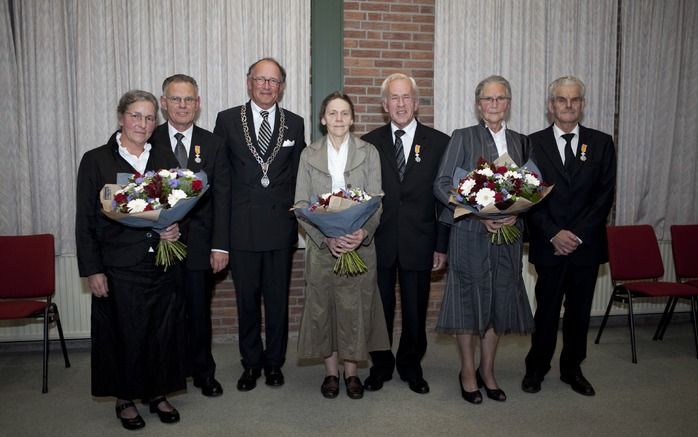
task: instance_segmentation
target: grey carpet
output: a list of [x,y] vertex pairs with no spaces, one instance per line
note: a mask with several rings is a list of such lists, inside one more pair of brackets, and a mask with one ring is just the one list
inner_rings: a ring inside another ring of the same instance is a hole
[[[247,393],[238,392],[234,385],[241,371],[237,344],[215,344],[214,352],[218,365],[217,376],[226,391],[220,398],[205,398],[190,384],[189,390],[169,397],[182,414],[182,421],[174,425],[162,424],[141,405],[140,410],[147,423],[146,428],[132,434],[146,436],[372,436],[698,436],[698,365],[690,324],[672,324],[663,342],[652,342],[653,326],[638,328],[638,364],[631,364],[627,327],[608,327],[600,345],[589,343],[589,356],[584,365],[585,374],[597,389],[597,396],[589,398],[577,394],[560,381],[556,366],[550,371],[539,394],[525,394],[520,389],[524,359],[529,343],[529,337],[503,336],[498,352],[496,375],[509,398],[504,404],[485,399],[481,406],[470,405],[461,399],[457,384],[458,360],[455,344],[451,337],[433,335],[424,363],[425,377],[432,387],[428,395],[413,394],[405,383],[394,377],[380,392],[366,393],[363,400],[350,400],[343,392],[334,400],[323,399],[319,391],[323,370],[321,365],[297,365],[295,355],[296,341],[289,343],[288,363],[284,368],[287,384],[275,389],[265,386],[262,379],[256,389]],[[49,372],[49,393],[41,395],[41,353],[3,351],[0,355],[0,436],[125,436],[131,432],[122,429],[114,414],[113,399],[95,399],[90,396],[90,368],[89,351],[72,350],[70,355],[73,367],[65,369],[59,350],[52,351]],[[369,372],[365,366],[361,371],[362,379]],[[590,338],[597,332],[593,327]]]

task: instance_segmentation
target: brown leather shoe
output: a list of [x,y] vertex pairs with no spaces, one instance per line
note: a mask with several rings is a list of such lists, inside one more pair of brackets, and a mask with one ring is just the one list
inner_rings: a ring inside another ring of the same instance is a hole
[[344,380],[345,382],[347,395],[352,399],[359,399],[363,397],[364,391],[363,385],[361,383],[360,379],[356,376],[352,376],[346,377],[345,374]]
[[339,377],[334,375],[330,375],[325,377],[323,382],[321,386],[321,391],[322,395],[326,398],[332,399],[337,397],[339,393]]

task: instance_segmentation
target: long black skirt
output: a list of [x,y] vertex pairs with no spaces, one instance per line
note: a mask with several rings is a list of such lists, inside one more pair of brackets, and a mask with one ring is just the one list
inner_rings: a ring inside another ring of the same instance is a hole
[[183,327],[182,271],[179,265],[170,268],[165,272],[154,264],[154,256],[150,255],[139,265],[126,268],[108,267],[105,272],[108,280],[109,294],[106,298],[92,297],[91,331],[92,343],[92,396],[112,396],[122,399],[149,399],[186,388],[182,331]]

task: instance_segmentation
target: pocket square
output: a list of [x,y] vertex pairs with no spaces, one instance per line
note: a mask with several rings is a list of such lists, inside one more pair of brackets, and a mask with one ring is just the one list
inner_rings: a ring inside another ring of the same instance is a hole
[[293,147],[295,144],[295,140],[288,140],[288,139],[283,142],[282,147]]

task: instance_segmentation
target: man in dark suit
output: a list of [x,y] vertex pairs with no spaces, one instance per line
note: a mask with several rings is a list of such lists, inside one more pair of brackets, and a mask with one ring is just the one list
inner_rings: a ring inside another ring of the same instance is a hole
[[[247,75],[247,87],[251,100],[243,105],[222,111],[218,114],[214,132],[224,138],[231,164],[232,179],[231,240],[230,264],[236,292],[239,329],[239,345],[244,371],[237,384],[238,391],[248,391],[254,389],[263,368],[268,386],[281,386],[285,382],[281,369],[285,360],[288,329],[288,295],[292,250],[297,241],[297,222],[290,210],[294,199],[296,178],[301,151],[305,146],[303,118],[277,105],[284,91],[286,73],[282,66],[273,58],[264,58],[250,65]],[[266,349],[261,337],[261,302],[263,298]]]
[[230,178],[229,163],[222,139],[194,124],[200,105],[197,82],[190,76],[178,74],[165,79],[162,86],[161,107],[168,121],[156,128],[151,139],[155,147],[163,147],[178,160],[180,168],[187,168],[195,172],[203,170],[208,177],[209,189],[182,224],[182,239],[187,246],[187,257],[185,263],[185,294],[188,341],[186,364],[196,387],[200,387],[204,396],[220,396],[224,390],[215,377],[216,366],[211,349],[211,302],[214,285],[213,274],[227,268],[229,245],[230,195]]
[[443,154],[449,141],[449,136],[418,122],[414,117],[418,107],[418,91],[414,79],[403,74],[397,73],[386,78],[381,87],[384,110],[390,114],[391,122],[361,137],[378,148],[381,160],[382,186],[384,192],[382,220],[375,234],[378,270],[378,280],[389,336],[392,342],[393,323],[396,303],[395,286],[399,279],[402,316],[402,332],[398,349],[395,357],[391,350],[370,352],[373,365],[363,386],[370,391],[380,390],[384,382],[391,379],[394,367],[412,391],[422,394],[429,392],[429,385],[423,377],[421,362],[427,347],[425,324],[430,287],[431,271],[445,267],[449,227],[437,221],[439,205],[432,192],[432,186]]
[[561,305],[564,297],[563,346],[560,357],[560,378],[576,392],[588,396],[596,394],[593,387],[581,372],[581,363],[585,359],[590,312],[599,265],[607,261],[605,225],[614,197],[616,170],[615,150],[612,136],[580,125],[585,103],[585,85],[574,76],[563,76],[550,84],[548,91],[548,110],[554,120],[553,126],[530,135],[532,151],[531,157],[538,166],[545,182],[556,185],[550,195],[530,211],[528,218],[530,234],[530,250],[529,259],[535,266],[538,277],[535,290],[537,305],[532,346],[526,358],[526,374],[522,382],[524,392],[534,393],[539,391],[545,374],[549,371],[556,344]]

